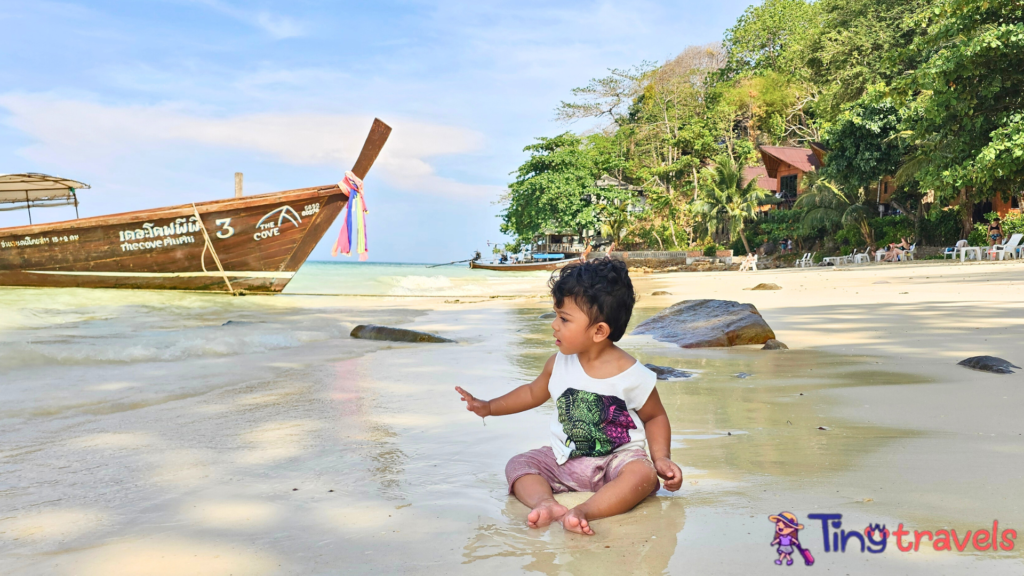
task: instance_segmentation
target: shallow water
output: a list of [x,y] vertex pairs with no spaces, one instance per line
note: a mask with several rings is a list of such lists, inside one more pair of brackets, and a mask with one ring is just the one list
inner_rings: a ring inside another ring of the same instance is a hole
[[541,271],[529,272],[500,272],[468,268],[468,264],[437,266],[421,264],[334,262],[310,262],[303,266],[286,288],[288,294],[310,293],[315,294],[377,295],[388,296],[453,296],[486,297],[503,294],[518,294],[526,287],[536,291],[538,284],[537,279],[546,279],[550,273]]
[[[932,528],[959,520],[928,511],[932,494],[871,479],[914,443],[942,438],[934,432],[874,424],[851,409],[850,393],[931,385],[930,381],[873,358],[804,351],[684,350],[642,337],[626,336],[621,345],[642,361],[692,370],[695,377],[657,385],[673,425],[673,455],[686,475],[683,490],[647,499],[630,514],[595,522],[592,539],[564,534],[559,526],[532,531],[523,524],[527,509],[507,495],[503,469],[509,456],[546,443],[551,404],[523,414],[482,421],[462,409],[454,385],[490,398],[534,377],[553,350],[543,299],[416,309],[403,298],[377,300],[295,296],[234,298],[212,295],[101,291],[0,290],[0,307],[13,312],[0,320],[0,554],[13,574],[150,574],[523,573],[756,573],[772,561],[770,514],[785,510],[841,511],[858,523],[910,521]],[[984,569],[985,573],[1019,573],[1020,555],[999,553],[916,556],[886,554],[884,565],[868,554],[821,557],[820,537],[808,531],[807,541],[823,564],[901,574]],[[364,322],[399,324],[456,338],[458,345],[414,345],[356,341],[346,336],[353,325]],[[536,291],[541,278],[499,279],[503,290]],[[641,307],[634,323],[655,311]],[[569,504],[586,496],[566,495]]]

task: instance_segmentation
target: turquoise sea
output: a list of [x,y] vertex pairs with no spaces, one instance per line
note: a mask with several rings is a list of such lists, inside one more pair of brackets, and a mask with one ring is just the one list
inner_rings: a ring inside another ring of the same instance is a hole
[[498,272],[469,268],[467,264],[461,264],[433,267],[429,264],[338,262],[310,261],[305,264],[285,290],[285,294],[333,294],[356,295],[419,296],[487,296],[502,294],[509,284],[525,278],[545,278],[550,272]]

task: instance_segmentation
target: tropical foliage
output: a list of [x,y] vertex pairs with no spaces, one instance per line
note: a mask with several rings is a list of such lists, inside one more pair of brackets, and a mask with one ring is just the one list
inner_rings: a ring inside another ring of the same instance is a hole
[[723,225],[728,227],[730,240],[737,236],[742,240],[745,250],[750,253],[750,245],[744,233],[745,222],[756,217],[760,206],[770,203],[771,193],[757,186],[757,179],[752,179],[746,183],[742,183],[743,163],[737,163],[731,156],[723,156],[718,158],[714,167],[708,169],[709,181],[695,205],[695,212],[701,215],[709,228],[715,229]]
[[[566,123],[581,123],[582,137],[569,132],[532,144],[504,199],[503,231],[526,243],[546,229],[607,231],[624,243],[662,249],[685,249],[710,245],[723,225],[738,248],[748,250],[783,233],[799,242],[841,249],[850,244],[880,241],[898,228],[928,242],[947,243],[974,231],[975,205],[999,197],[1021,196],[1024,177],[1024,2],[1012,0],[764,0],[748,8],[717,44],[685,47],[679,55],[661,64],[646,62],[593,79],[558,106],[556,116]],[[758,145],[804,145],[817,140],[829,151],[821,179],[806,179],[794,214],[758,213],[751,183],[740,177],[743,167],[758,162]],[[890,202],[903,214],[880,217],[876,203],[885,177],[897,187]],[[593,181],[606,173],[642,190],[597,189]],[[600,208],[624,203],[644,210]]]
[[805,231],[811,231],[821,228],[834,232],[843,227],[856,227],[861,233],[866,244],[875,244],[869,221],[872,215],[869,209],[864,203],[864,198],[859,194],[840,189],[830,181],[813,175],[809,175],[805,178],[812,181],[807,185],[807,189],[795,202],[794,207],[805,210],[802,222]]
[[551,138],[538,138],[538,142],[524,148],[531,156],[519,169],[503,200],[507,205],[501,232],[527,239],[542,234],[546,229],[578,231],[581,235],[584,230],[599,228],[598,207],[603,201],[620,199],[621,195],[594,186],[602,170],[592,142],[568,132]]

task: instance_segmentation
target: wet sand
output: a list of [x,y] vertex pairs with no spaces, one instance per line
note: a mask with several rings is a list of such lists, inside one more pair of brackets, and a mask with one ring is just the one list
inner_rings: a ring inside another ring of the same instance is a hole
[[[519,299],[278,297],[219,300],[145,294],[115,295],[150,320],[173,324],[182,307],[203,312],[187,338],[175,340],[163,356],[157,339],[131,363],[117,363],[109,349],[147,343],[155,327],[138,325],[132,335],[93,335],[75,362],[31,360],[29,352],[75,334],[73,322],[94,322],[103,310],[78,306],[79,320],[41,318],[30,341],[3,342],[19,354],[5,357],[0,401],[0,557],[14,574],[197,574],[540,573],[547,574],[758,573],[773,566],[771,514],[792,510],[806,526],[800,540],[816,555],[816,568],[834,573],[920,574],[1020,574],[1024,541],[1011,552],[934,552],[924,543],[918,552],[898,552],[892,537],[884,554],[823,552],[820,523],[806,519],[807,513],[841,512],[845,529],[861,531],[869,522],[925,530],[1003,527],[1024,530],[1024,468],[1023,375],[989,375],[955,365],[968,355],[991,354],[1024,365],[1019,339],[1024,307],[1020,294],[1024,263],[953,265],[949,263],[757,272],[635,276],[640,299],[634,323],[681,299],[722,298],[754,303],[791,351],[769,352],[753,348],[687,350],[629,335],[621,345],[641,360],[693,370],[692,379],[658,383],[673,425],[673,457],[684,469],[683,490],[647,499],[630,514],[595,522],[595,537],[566,534],[558,526],[532,531],[524,523],[527,509],[506,494],[503,466],[513,454],[545,444],[553,406],[484,422],[462,409],[454,385],[491,398],[534,376],[554,349],[544,312],[543,275],[511,279],[500,290]],[[414,345],[353,341],[344,336],[354,323],[371,321],[442,333],[460,341],[454,345]],[[760,282],[778,283],[781,291],[742,291]],[[208,342],[214,352],[192,355],[192,341]],[[36,297],[1,292],[8,305]],[[233,336],[231,329],[257,330],[255,338]],[[215,346],[241,347],[228,354]]]

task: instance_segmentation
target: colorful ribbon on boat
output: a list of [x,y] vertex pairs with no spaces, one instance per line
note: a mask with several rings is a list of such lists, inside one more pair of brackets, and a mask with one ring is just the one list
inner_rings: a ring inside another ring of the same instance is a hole
[[362,180],[355,176],[352,172],[348,171],[339,186],[348,193],[349,199],[344,210],[341,230],[338,238],[332,250],[332,256],[336,256],[340,253],[349,257],[354,248],[359,255],[359,261],[366,261],[368,254],[365,215],[368,211],[365,203]]

